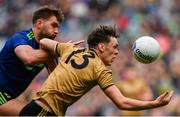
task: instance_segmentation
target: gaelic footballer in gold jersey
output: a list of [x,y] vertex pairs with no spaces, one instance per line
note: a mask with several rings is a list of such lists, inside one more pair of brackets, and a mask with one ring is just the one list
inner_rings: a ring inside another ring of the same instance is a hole
[[101,25],[93,31],[91,33],[88,37],[87,41],[90,49],[79,49],[70,44],[60,43],[52,40],[46,39],[41,40],[40,43],[44,49],[47,49],[60,56],[60,62],[44,83],[41,88],[37,93],[33,101],[31,101],[28,105],[24,107],[20,113],[20,115],[33,116],[31,115],[38,116],[57,115],[61,116],[65,115],[67,108],[80,98],[94,86],[99,85],[106,95],[116,104],[119,109],[130,110],[138,110],[149,109],[166,105],[168,104],[172,96],[173,92],[167,92],[163,94],[154,100],[152,101],[141,101],[133,99],[128,98],[122,95],[121,93],[112,81],[112,72],[107,66],[111,65],[111,64],[116,57],[118,53],[118,42],[117,40],[118,36],[115,28],[109,26],[105,26]]

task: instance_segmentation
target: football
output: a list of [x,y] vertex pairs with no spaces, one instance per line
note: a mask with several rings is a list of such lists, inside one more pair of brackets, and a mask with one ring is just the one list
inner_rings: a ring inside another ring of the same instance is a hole
[[155,39],[152,37],[148,36],[144,36],[139,38],[133,43],[132,50],[133,48],[133,55],[136,60],[144,64],[148,64],[151,63],[157,59],[160,54],[160,46],[156,39]]

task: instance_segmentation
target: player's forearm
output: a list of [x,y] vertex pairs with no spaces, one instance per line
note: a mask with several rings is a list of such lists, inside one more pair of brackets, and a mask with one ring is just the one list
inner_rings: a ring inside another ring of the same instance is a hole
[[44,63],[51,57],[51,54],[47,51],[40,49],[36,49],[38,50],[34,50],[27,53],[29,54],[27,56],[29,57],[24,58],[25,63],[31,65],[35,64]]
[[126,98],[124,100],[117,105],[120,109],[125,110],[139,110],[150,109],[161,106],[159,105],[154,101],[142,101],[134,99]]
[[165,105],[168,103],[163,103],[161,102],[162,98],[161,100],[162,96],[161,98],[157,100],[157,99],[153,101],[142,101],[134,99],[128,98],[122,95],[118,88],[115,86],[113,85],[109,87],[104,90],[105,94],[114,102],[119,109],[126,110],[140,110],[149,109]]
[[52,40],[44,38],[45,39],[40,40],[40,44],[41,48],[49,51],[55,54],[54,50],[56,46],[59,42]]
[[50,59],[51,55],[48,51],[41,49],[35,49],[30,46],[26,45],[19,45],[21,46],[17,46],[14,51],[19,59],[21,59],[22,62],[27,65],[31,65],[41,63],[45,63],[48,59],[49,57]]

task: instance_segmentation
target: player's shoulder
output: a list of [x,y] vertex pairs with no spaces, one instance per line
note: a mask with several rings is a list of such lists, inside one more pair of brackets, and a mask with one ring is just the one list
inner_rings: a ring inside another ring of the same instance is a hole
[[32,31],[32,29],[29,29],[21,31],[14,33],[15,34],[11,37],[14,38],[19,38],[30,39],[34,37],[34,35]]

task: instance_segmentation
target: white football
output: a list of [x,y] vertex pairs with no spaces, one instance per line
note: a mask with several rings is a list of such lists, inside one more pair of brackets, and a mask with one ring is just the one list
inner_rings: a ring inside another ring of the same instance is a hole
[[146,36],[145,36],[138,38],[133,44],[132,48],[133,50],[133,54],[136,60],[142,63],[146,64],[151,63],[157,59],[160,54],[160,46],[156,39],[152,38],[154,37]]

